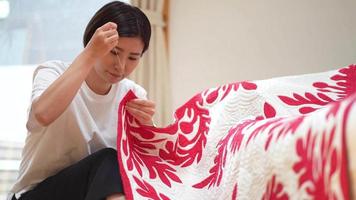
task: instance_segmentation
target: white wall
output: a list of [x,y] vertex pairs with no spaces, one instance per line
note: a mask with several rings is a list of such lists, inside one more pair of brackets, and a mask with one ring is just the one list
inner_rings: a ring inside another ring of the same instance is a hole
[[354,63],[356,59],[356,0],[300,0],[296,1],[286,0],[188,0],[170,0],[170,63],[172,80],[173,102],[173,107],[176,108],[198,92],[204,89],[234,81],[264,79],[279,76],[323,71]]

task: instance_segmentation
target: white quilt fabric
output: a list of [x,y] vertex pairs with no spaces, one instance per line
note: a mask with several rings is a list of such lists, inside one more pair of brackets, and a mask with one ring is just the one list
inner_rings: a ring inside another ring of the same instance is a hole
[[196,95],[175,112],[176,121],[167,127],[161,128],[142,126],[125,111],[124,106],[127,101],[136,97],[129,92],[119,107],[118,136],[118,159],[126,197],[128,199],[174,199],[178,200],[203,199],[349,199],[349,195],[347,170],[346,141],[346,134],[356,134],[356,64],[350,66],[327,72],[269,79],[269,80],[233,83],[209,89]]

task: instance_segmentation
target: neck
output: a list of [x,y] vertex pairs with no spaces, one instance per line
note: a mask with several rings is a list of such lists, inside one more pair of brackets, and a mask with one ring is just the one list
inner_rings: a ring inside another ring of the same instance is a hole
[[96,93],[100,95],[104,95],[108,94],[111,88],[111,84],[105,83],[97,74],[93,68],[90,73],[88,75],[86,79],[85,78],[86,83],[91,90]]

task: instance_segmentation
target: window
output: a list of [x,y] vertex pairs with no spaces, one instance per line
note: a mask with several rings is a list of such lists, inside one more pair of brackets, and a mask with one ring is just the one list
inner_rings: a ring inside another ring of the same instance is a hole
[[31,90],[32,72],[36,65],[47,60],[62,60],[68,62],[72,61],[83,48],[82,42],[82,38],[86,25],[94,13],[102,6],[112,0],[89,0],[85,1],[79,0],[62,1],[50,0],[38,0],[34,1],[22,0],[0,0],[0,89],[2,93],[0,101],[0,140],[8,140],[23,141],[26,134],[25,123],[27,116],[27,108],[29,104]]

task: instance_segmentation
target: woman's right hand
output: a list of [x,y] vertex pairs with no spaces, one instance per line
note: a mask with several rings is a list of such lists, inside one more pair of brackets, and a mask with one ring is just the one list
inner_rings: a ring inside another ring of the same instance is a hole
[[85,50],[91,57],[95,59],[99,59],[105,55],[110,51],[117,45],[119,37],[117,30],[117,24],[116,24],[112,22],[108,22],[102,26],[97,29],[90,40],[85,48]]

